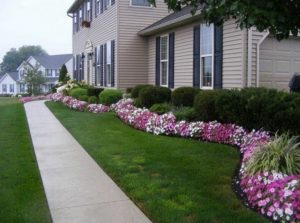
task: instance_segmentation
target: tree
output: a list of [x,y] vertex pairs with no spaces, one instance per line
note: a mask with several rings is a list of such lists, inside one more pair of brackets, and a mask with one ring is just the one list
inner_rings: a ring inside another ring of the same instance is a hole
[[25,66],[24,78],[23,82],[27,84],[28,88],[28,93],[32,95],[37,95],[41,93],[41,85],[45,84],[46,80],[44,76],[42,74],[40,70],[40,66],[38,65],[37,65],[34,67],[33,67],[29,65],[27,66]]
[[65,64],[61,67],[60,71],[59,80],[57,81],[64,83],[62,84],[68,83],[66,82],[70,80],[70,77],[68,75],[68,71],[65,65]]
[[[241,29],[255,27],[260,31],[269,30],[271,34],[275,35],[278,40],[289,38],[291,32],[295,36],[299,35],[300,25],[300,0],[183,0],[179,1],[175,0],[164,0],[170,9],[175,10],[181,10],[182,7],[189,5],[192,7],[192,12],[195,13],[200,7],[202,8],[201,15],[203,19],[209,23],[213,23],[220,25],[232,18],[236,19],[236,22]],[[148,0],[153,4],[155,5],[155,0]]]
[[3,61],[1,65],[3,73],[4,72],[8,72],[15,71],[22,62],[27,59],[31,56],[40,56],[47,55],[46,51],[41,48],[41,46],[23,46],[18,49],[18,50],[15,48],[9,49],[11,50],[7,52],[3,58]]

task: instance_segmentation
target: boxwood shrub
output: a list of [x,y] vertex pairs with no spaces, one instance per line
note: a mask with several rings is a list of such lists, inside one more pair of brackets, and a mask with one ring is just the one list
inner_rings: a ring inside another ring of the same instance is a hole
[[86,95],[80,95],[78,99],[81,101],[85,101],[88,102],[89,97]]
[[99,94],[104,90],[103,88],[99,88],[91,87],[91,86],[87,88],[87,94],[89,97],[94,96],[96,96],[98,99]]
[[122,92],[120,90],[110,89],[104,89],[99,95],[99,101],[101,104],[108,105],[108,106],[117,102],[122,99]]
[[155,104],[151,106],[150,111],[153,112],[154,112],[160,115],[163,114],[164,114],[171,111],[172,106],[170,105],[172,104],[165,103],[161,103],[159,104]]
[[74,98],[79,99],[79,97],[85,95],[87,96],[87,89],[79,88],[74,88],[70,90],[69,95]]
[[131,97],[134,98],[138,98],[139,96],[139,92],[144,88],[151,86],[152,86],[154,85],[144,84],[142,85],[136,85],[133,89],[132,87],[131,93]]
[[183,106],[192,107],[193,105],[195,95],[201,90],[197,89],[196,89],[192,87],[182,87],[175,89],[172,93],[172,101],[173,105],[178,106]]
[[139,100],[142,107],[146,107],[149,108],[153,105],[159,103],[165,103],[170,102],[171,98],[171,91],[169,88],[157,86],[147,86],[149,87],[142,88],[140,92],[139,93]]
[[98,97],[94,96],[90,96],[88,99],[88,103],[93,104],[97,104],[98,102]]
[[177,121],[181,121],[182,120],[192,122],[190,121],[195,121],[197,118],[197,116],[194,108],[192,107],[179,107],[174,111],[173,112],[174,116],[175,115]]

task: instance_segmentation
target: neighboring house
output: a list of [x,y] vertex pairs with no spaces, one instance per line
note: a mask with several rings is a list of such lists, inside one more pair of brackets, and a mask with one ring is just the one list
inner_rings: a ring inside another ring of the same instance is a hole
[[300,72],[300,38],[292,38],[279,42],[267,32],[259,32],[253,28],[249,30],[240,30],[233,20],[228,21],[221,27],[207,25],[204,21],[200,21],[200,10],[192,17],[189,6],[178,12],[169,14],[165,4],[161,1],[157,1],[157,7],[145,6],[135,7],[134,4],[146,5],[148,0],[122,0],[118,1],[94,0],[76,0],[67,13],[73,13],[73,42],[74,66],[74,77],[78,80],[84,79],[89,83],[97,86],[114,87],[122,89],[141,83],[146,83],[160,85],[175,88],[183,86],[192,86],[204,89],[225,88],[238,88],[254,86],[262,86],[287,90],[289,81],[294,72]]
[[45,76],[46,80],[45,84],[41,86],[42,92],[46,93],[46,92],[50,91],[53,86],[55,85],[58,80],[59,76],[59,71],[61,67],[65,64],[69,73],[72,79],[73,75],[73,63],[72,54],[63,54],[61,55],[54,55],[36,56],[32,56],[30,57],[25,61],[17,68],[18,74],[18,80],[19,84],[20,92],[26,92],[27,88],[25,85],[24,80],[24,76],[26,71],[26,67],[34,67],[38,65],[39,66],[39,70],[43,76]]
[[17,80],[18,82],[18,72],[8,72],[1,76],[0,74],[0,94],[6,94],[15,95],[18,93],[19,93],[18,85]]

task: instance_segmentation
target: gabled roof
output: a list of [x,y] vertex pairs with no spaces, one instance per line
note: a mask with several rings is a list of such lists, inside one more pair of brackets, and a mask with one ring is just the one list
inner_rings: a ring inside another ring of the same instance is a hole
[[7,73],[14,81],[18,81],[19,77],[19,75],[17,71],[13,72],[7,72]]
[[165,30],[168,29],[177,27],[200,19],[201,10],[201,6],[199,8],[193,16],[191,12],[192,8],[190,6],[186,6],[179,11],[177,11],[169,15],[154,23],[140,31],[137,33],[141,36],[149,36]]
[[63,65],[69,61],[71,58],[72,60],[72,54],[63,54],[59,55],[53,55],[37,56],[33,56],[33,58],[37,60],[45,69],[60,69],[62,65]]
[[74,13],[74,11],[78,9],[80,5],[85,1],[83,0],[75,0],[74,2],[68,10],[67,13]]

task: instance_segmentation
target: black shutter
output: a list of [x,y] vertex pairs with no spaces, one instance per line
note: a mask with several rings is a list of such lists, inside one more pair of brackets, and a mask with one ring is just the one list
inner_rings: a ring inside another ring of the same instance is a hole
[[95,19],[97,17],[98,7],[97,0],[94,0],[95,2],[94,1],[95,5]]
[[107,65],[107,44],[104,44],[104,48],[103,51],[104,51],[103,55],[104,67],[103,65],[104,75],[104,86],[107,86],[107,73],[106,69]]
[[100,48],[100,53],[99,55],[100,59],[99,57],[100,65],[100,85],[103,86],[104,86],[103,82],[104,84],[103,66],[103,45],[101,45]]
[[158,86],[160,85],[160,36],[158,37],[156,37],[156,58],[155,73],[155,85]]
[[174,88],[174,52],[175,36],[174,32],[173,32],[169,34],[169,68],[168,87],[170,88]]
[[80,63],[79,65],[80,61],[79,55],[76,55],[76,68],[77,72],[76,73],[76,78],[77,82],[79,79],[80,67]]
[[76,14],[77,19],[77,23],[76,30],[78,33],[79,29],[80,24],[78,23],[80,23],[79,18],[79,9]]
[[90,0],[90,21],[94,20],[93,19],[93,0]]
[[200,25],[198,25],[194,27],[194,31],[193,48],[193,87],[200,87]]
[[115,4],[115,0],[111,0],[111,5],[114,5]]
[[222,87],[222,77],[223,71],[222,73],[223,63],[223,26],[215,26],[214,32],[215,30],[214,49],[214,88],[217,89],[221,89]]
[[95,73],[95,85],[97,85],[98,79],[98,78],[97,63],[99,55],[98,54],[98,49],[96,46],[95,49],[94,55],[96,56],[94,56],[95,60],[94,63],[95,67],[94,65]]
[[115,40],[112,40],[111,43],[111,87],[114,87],[115,85]]
[[104,2],[104,10],[107,10],[107,0],[103,0]]
[[76,69],[76,56],[73,55],[73,79],[75,79],[76,73],[75,75],[76,71],[75,73]]
[[85,77],[84,79],[85,75],[84,68],[85,70],[84,64],[85,60],[85,56],[82,52],[83,57],[82,58],[82,72],[81,81],[85,79]]
[[103,13],[104,2],[102,2],[107,0],[100,0],[100,4],[101,8],[100,9],[100,13]]

